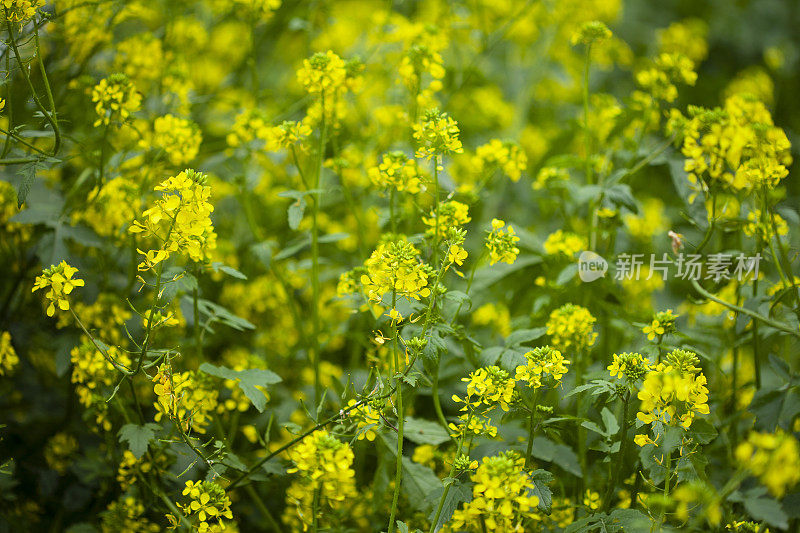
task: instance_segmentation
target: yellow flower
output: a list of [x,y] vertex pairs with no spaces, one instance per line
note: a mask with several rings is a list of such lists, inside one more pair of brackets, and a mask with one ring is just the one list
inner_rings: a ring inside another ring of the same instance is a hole
[[735,456],[742,468],[748,470],[762,482],[776,498],[782,498],[787,491],[795,486],[800,480],[800,446],[794,436],[779,429],[774,433],[765,433],[751,432],[748,436],[746,441],[739,444],[735,452]]
[[593,327],[596,320],[586,308],[569,303],[555,310],[550,314],[547,324],[547,334],[551,337],[553,345],[563,351],[574,350],[579,351],[591,346],[595,343],[598,333],[593,331]]
[[5,331],[0,332],[0,376],[8,375],[12,372],[15,366],[19,363],[19,359],[11,342],[11,336],[9,332]]
[[22,24],[33,18],[36,14],[38,9],[44,6],[44,0],[2,0],[2,5],[6,13],[6,18],[9,22]]
[[[182,492],[182,496],[189,496],[188,503],[182,504],[177,502],[177,506],[181,509],[194,530],[204,533],[214,527],[219,525],[223,530],[225,525],[223,518],[234,519],[230,508],[231,502],[224,489],[214,481],[203,481],[195,482],[188,479]],[[179,519],[171,515],[166,515],[171,524],[176,524]],[[175,529],[173,526],[168,529]]]
[[545,252],[549,255],[557,255],[562,254],[572,259],[575,254],[587,249],[586,238],[560,229],[549,235],[543,245]]
[[94,123],[94,126],[109,125],[112,121],[121,123],[127,121],[131,114],[140,109],[142,97],[125,74],[114,74],[99,82],[92,90],[92,98],[98,118]]
[[550,375],[557,384],[568,371],[567,366],[571,362],[563,357],[561,352],[549,346],[535,348],[525,354],[526,361],[526,365],[517,366],[516,371],[515,380],[520,381],[524,381],[530,387],[535,389],[539,388],[543,385],[542,381]]
[[539,500],[533,493],[534,485],[524,468],[524,460],[514,452],[504,452],[498,455],[484,458],[476,471],[470,475],[474,483],[472,500],[463,504],[461,508],[454,511],[449,529],[459,531],[465,529],[479,531],[478,524],[485,524],[487,531],[522,531],[523,521],[534,517]]
[[141,146],[164,150],[171,164],[179,167],[188,164],[197,156],[202,139],[200,128],[194,122],[169,114],[155,119],[153,127],[153,134],[149,145],[143,140]]
[[452,153],[459,153],[463,151],[461,142],[459,138],[459,129],[457,123],[445,113],[434,108],[426,111],[422,119],[413,126],[413,136],[418,142],[416,157],[427,159],[437,156],[446,155]]
[[69,302],[67,297],[75,287],[80,287],[84,286],[84,280],[72,277],[79,271],[77,269],[69,265],[64,260],[58,265],[53,265],[49,268],[44,270],[42,274],[36,278],[32,291],[33,292],[40,289],[49,289],[44,296],[51,301],[47,309],[47,316],[54,316],[56,305],[60,310],[65,311],[70,309]]
[[385,188],[393,188],[399,192],[406,191],[411,194],[415,194],[421,191],[420,185],[421,177],[420,170],[415,160],[409,157],[403,151],[393,151],[383,154],[382,159],[377,167],[372,167],[368,169],[368,175],[371,181],[376,187]]
[[520,251],[516,244],[520,239],[517,237],[512,225],[506,226],[504,221],[497,219],[493,219],[491,223],[493,229],[487,234],[486,245],[490,254],[490,265],[494,265],[498,262],[505,262],[509,264],[513,264],[517,257]]
[[448,252],[448,261],[455,264],[459,266],[463,265],[463,261],[467,258],[468,254],[466,250],[461,247],[457,245],[451,245]]
[[343,87],[347,73],[345,66],[345,62],[336,54],[330,50],[326,52],[319,52],[315,54],[310,58],[304,60],[303,65],[297,72],[298,81],[304,86],[305,90],[311,94],[321,94],[325,96]]
[[620,354],[613,354],[613,363],[607,367],[612,377],[616,376],[619,379],[625,379],[628,384],[635,384],[644,377],[651,368],[651,364],[642,354],[625,352]]
[[430,295],[430,288],[427,287],[429,274],[427,269],[418,258],[419,252],[412,244],[404,240],[398,240],[379,245],[364,264],[368,273],[361,275],[361,281],[370,300],[378,302],[386,295],[403,297],[409,300],[417,300]]

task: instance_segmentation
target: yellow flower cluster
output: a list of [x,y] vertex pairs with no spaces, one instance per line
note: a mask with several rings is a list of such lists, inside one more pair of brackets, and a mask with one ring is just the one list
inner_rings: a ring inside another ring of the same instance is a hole
[[[442,85],[440,80],[444,77],[445,73],[442,57],[438,52],[423,44],[416,44],[411,46],[403,56],[398,69],[398,73],[406,86],[414,95],[424,92],[429,91],[435,92],[441,90]],[[427,87],[422,85],[422,78],[427,73],[431,79]]]
[[602,21],[592,21],[586,22],[572,35],[571,40],[572,44],[575,45],[579,43],[587,45],[604,42],[612,37],[612,33],[607,26]]
[[433,236],[438,226],[439,235],[435,237],[440,240],[449,230],[449,228],[456,228],[464,225],[471,221],[469,214],[469,206],[461,202],[454,200],[449,200],[440,204],[438,214],[438,225],[435,210],[431,212],[429,217],[422,217],[422,222],[428,226],[427,234]]
[[507,141],[502,141],[498,139],[492,139],[489,143],[479,146],[472,160],[472,164],[475,170],[479,175],[483,175],[497,168],[501,169],[512,181],[516,182],[520,179],[522,172],[527,169],[527,157],[525,153],[518,144]]
[[639,216],[629,213],[624,216],[624,221],[630,234],[637,239],[646,240],[663,233],[666,231],[664,205],[663,201],[657,198],[648,198],[642,202],[642,212]]
[[284,148],[287,148],[311,134],[311,127],[301,122],[285,121],[280,124],[270,129],[267,139],[267,150],[272,151],[278,151]]
[[643,327],[643,333],[647,335],[648,340],[653,340],[658,336],[659,342],[664,335],[675,333],[677,330],[675,322],[678,316],[673,314],[672,310],[668,308],[668,310],[655,313],[651,322],[647,325]]
[[706,176],[711,180],[736,191],[747,191],[760,186],[775,187],[788,173],[786,166],[791,163],[790,144],[783,130],[774,126],[771,115],[765,105],[751,96],[738,94],[726,99],[724,109],[707,110],[702,108],[689,108],[690,118],[684,124],[682,153],[686,158],[684,168],[688,173],[688,179],[695,189],[706,190],[700,182]]
[[748,470],[762,482],[776,498],[780,498],[800,481],[800,446],[795,438],[779,429],[774,433],[766,433],[752,432],[748,435],[747,440],[739,444],[735,452],[735,456],[741,467]]
[[520,240],[511,225],[506,226],[504,221],[494,218],[491,223],[492,227],[491,231],[487,234],[486,245],[490,254],[490,266],[502,261],[509,264],[513,264],[517,257],[520,251],[516,244]]
[[126,236],[122,229],[135,217],[137,208],[139,204],[139,185],[133,180],[127,177],[120,176],[110,180],[95,188],[89,193],[89,200],[85,208],[73,214],[73,221],[87,223],[98,235],[122,240]]
[[368,168],[368,175],[374,186],[381,188],[393,188],[399,192],[406,191],[412,194],[420,192],[421,173],[419,168],[414,159],[409,157],[402,151],[394,151],[383,154],[381,162],[377,166]]
[[272,126],[265,111],[260,108],[250,108],[239,113],[235,118],[231,131],[227,134],[226,139],[227,144],[232,148],[236,148],[240,146],[247,146],[257,139],[266,144],[271,137]]
[[542,346],[530,351],[525,354],[526,364],[516,367],[515,381],[526,381],[526,385],[532,388],[537,389],[543,386],[543,382],[549,375],[555,383],[559,383],[568,370],[567,366],[571,362],[564,358],[561,352],[550,346]]
[[706,22],[700,19],[686,19],[681,21],[675,22],[666,28],[657,32],[657,37],[660,51],[668,53],[675,53],[684,55],[696,63],[700,62],[707,57],[708,49],[706,38],[709,30]]
[[108,126],[112,121],[116,123],[123,123],[135,112],[140,109],[142,97],[133,84],[126,75],[117,73],[103,79],[92,89],[92,101],[95,105],[95,110],[98,116],[93,126],[104,125]]
[[463,152],[462,144],[459,138],[459,129],[456,121],[438,109],[434,108],[426,111],[422,119],[413,126],[413,137],[419,142],[415,157],[427,159],[437,156]]
[[22,24],[33,18],[36,14],[38,9],[44,6],[44,0],[2,0],[2,5],[5,12],[5,17],[9,22]]
[[379,302],[386,295],[418,300],[422,297],[430,296],[430,290],[427,286],[429,273],[427,267],[419,260],[419,252],[415,246],[403,239],[380,244],[365,262],[367,273],[361,276],[361,280],[370,301]]
[[463,504],[461,508],[454,511],[452,521],[448,526],[450,531],[482,531],[483,523],[487,531],[524,532],[523,523],[526,519],[532,518],[539,502],[538,496],[533,495],[534,485],[523,467],[524,461],[517,453],[508,451],[495,456],[485,457],[470,478],[474,482],[472,500]]
[[[116,478],[120,486],[121,490],[125,491],[136,482],[139,476],[148,474],[154,469],[154,465],[144,456],[138,460],[130,450],[123,451],[123,458],[119,465]],[[166,454],[154,453],[154,458],[159,470],[162,470],[166,468],[168,460]]]
[[695,366],[698,360],[696,355],[691,352],[676,349],[667,356],[666,363],[660,363],[648,373],[637,398],[642,402],[636,417],[647,425],[658,421],[671,426],[680,426],[688,430],[697,414],[709,414],[707,380],[703,373]]
[[106,510],[102,512],[102,533],[157,533],[163,530],[160,526],[150,521],[145,515],[145,507],[143,503],[134,497],[129,495],[124,495],[117,500],[110,503]]
[[490,303],[483,305],[475,310],[472,314],[472,323],[479,326],[490,325],[501,337],[507,337],[511,332],[511,319],[509,310],[504,304],[494,304]]
[[580,236],[574,233],[564,231],[559,229],[548,236],[543,245],[545,252],[549,255],[557,255],[562,254],[572,258],[575,254],[587,249],[587,245],[585,237]]
[[154,206],[143,212],[143,222],[135,221],[128,230],[132,233],[143,233],[158,240],[162,246],[158,249],[138,252],[145,257],[138,267],[140,271],[146,271],[168,258],[172,252],[180,251],[186,254],[192,261],[201,262],[208,259],[211,251],[216,248],[216,237],[210,217],[213,207],[208,201],[211,191],[210,187],[205,185],[207,178],[204,174],[188,169],[176,176],[169,178],[154,188],[163,193],[162,198],[156,201]]
[[765,527],[761,524],[751,521],[735,521],[726,525],[726,530],[741,533],[770,533],[769,527]]
[[[366,438],[370,442],[374,441],[377,435],[376,430],[380,423],[380,413],[378,408],[373,406],[368,403],[365,403],[349,411],[348,416],[355,421],[358,432],[357,440],[362,440]],[[351,407],[357,403],[355,399],[351,399],[346,407]]]
[[748,236],[752,237],[757,236],[765,242],[769,241],[776,236],[784,236],[788,235],[789,229],[786,220],[778,214],[770,211],[765,218],[760,209],[755,209],[747,214],[747,222],[742,228],[744,233]]
[[[86,408],[91,408],[95,411],[97,425],[107,431],[111,431],[111,423],[107,416],[109,405],[106,400],[107,396],[103,389],[111,387],[117,383],[119,379],[118,373],[112,365],[92,343],[88,340],[73,348],[70,353],[70,358],[73,365],[71,379],[72,383],[76,384],[75,391],[80,403]],[[131,367],[131,359],[127,353],[115,346],[109,346],[106,353],[118,363],[127,367]]]
[[674,101],[678,94],[675,84],[680,83],[692,86],[696,83],[697,75],[694,70],[695,66],[693,61],[684,55],[675,53],[661,53],[654,61],[651,67],[639,71],[636,75],[636,81],[642,88],[655,98],[669,103]]
[[5,331],[0,332],[0,376],[9,375],[14,369],[19,362],[18,356],[11,342],[11,336],[9,332]]
[[68,297],[75,287],[80,287],[84,286],[84,280],[72,277],[78,272],[77,268],[72,267],[62,260],[58,265],[52,265],[48,269],[43,270],[42,275],[37,276],[32,292],[42,289],[49,289],[44,296],[51,301],[47,309],[47,316],[54,316],[56,305],[60,310],[65,311],[70,309]]
[[462,378],[462,381],[467,383],[467,402],[475,407],[482,404],[489,407],[499,405],[503,411],[508,411],[514,393],[515,381],[507,371],[496,366],[482,367],[473,372],[466,378]]
[[79,448],[76,438],[64,432],[61,432],[56,434],[48,441],[44,451],[44,456],[47,463],[50,468],[61,474],[65,473],[71,463],[71,458]]
[[[216,530],[215,526],[219,526],[219,529],[225,529],[224,518],[232,520],[233,516],[230,506],[231,502],[224,489],[214,481],[203,481],[195,482],[188,479],[182,492],[183,496],[190,496],[187,504],[176,503],[192,526],[192,530],[202,533]],[[181,525],[182,519],[170,514],[166,515],[170,523],[169,530],[177,529]]]
[[[153,133],[150,146],[159,150],[163,150],[171,164],[180,167],[189,163],[197,156],[202,139],[202,135],[198,126],[190,120],[169,114],[155,119],[153,127]],[[143,146],[148,147],[144,140]]]
[[202,372],[186,371],[179,374],[174,374],[171,367],[167,362],[159,366],[159,371],[152,379],[157,400],[155,404],[156,410],[155,420],[159,422],[164,414],[181,427],[184,432],[192,430],[204,435],[217,406],[219,392],[216,384],[210,376]]
[[330,50],[326,52],[320,52],[315,54],[310,58],[304,60],[303,65],[297,72],[298,81],[302,84],[306,91],[311,94],[321,94],[323,98],[332,94],[344,86],[347,71],[345,67],[345,62],[336,54]]
[[579,351],[591,346],[595,343],[598,334],[593,329],[596,318],[584,307],[569,303],[551,312],[547,324],[547,333],[551,338],[553,345],[563,351],[573,350]]
[[354,473],[352,466],[354,455],[349,445],[340,441],[322,429],[306,437],[297,445],[287,451],[288,458],[296,465],[288,470],[289,474],[299,472],[309,483],[309,488],[311,492],[319,488],[326,498],[333,500],[342,501],[354,488]]
[[615,376],[619,379],[624,379],[630,386],[643,379],[647,373],[651,370],[652,366],[648,359],[639,353],[626,352],[619,354],[613,354],[613,363],[607,367],[611,376]]

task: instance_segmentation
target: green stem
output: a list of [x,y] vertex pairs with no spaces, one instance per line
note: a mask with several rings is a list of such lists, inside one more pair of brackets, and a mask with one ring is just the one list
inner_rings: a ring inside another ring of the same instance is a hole
[[[403,476],[402,466],[404,430],[404,415],[402,389],[402,381],[399,356],[397,343],[398,333],[397,323],[393,321],[392,327],[394,368],[396,379],[396,404],[398,421],[397,434],[396,464],[395,483],[388,528],[388,533],[393,533],[396,526],[395,522]],[[393,290],[392,301],[392,309],[396,308],[396,290]]]
[[194,266],[194,272],[196,280],[192,293],[193,303],[193,325],[195,348],[199,360],[202,360],[203,352],[201,336],[199,305],[199,292],[197,279],[199,271],[196,263]]
[[529,428],[528,439],[525,458],[525,467],[526,469],[530,468],[531,455],[533,446],[534,435],[536,427],[535,422],[536,410],[538,393],[538,389],[536,389],[533,398],[529,422]]
[[[312,340],[313,354],[312,361],[314,372],[315,406],[319,404],[321,395],[320,374],[320,366],[321,352],[319,338],[320,333],[319,300],[320,289],[319,284],[319,268],[318,217],[320,198],[319,192],[313,192],[312,197],[312,230],[311,243],[312,265],[312,321],[313,329]],[[325,96],[323,91],[321,95],[321,129],[319,141],[314,189],[317,191],[320,187],[324,155],[326,131],[327,126],[326,121]]]
[[[468,428],[472,417],[472,411],[470,410],[468,417],[458,441],[456,454],[454,455],[452,465],[447,478],[453,480],[455,474],[456,462],[460,456],[463,445],[466,428]],[[452,483],[447,483],[445,486],[437,506],[436,512],[432,521],[429,533],[435,533],[441,513]]]

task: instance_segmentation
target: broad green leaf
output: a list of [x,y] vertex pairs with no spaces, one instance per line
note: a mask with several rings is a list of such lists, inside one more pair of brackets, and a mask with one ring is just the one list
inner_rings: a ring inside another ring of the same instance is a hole
[[426,444],[435,446],[441,444],[450,440],[450,437],[446,430],[439,423],[423,419],[409,417],[405,419],[404,436],[408,439],[417,444]]
[[132,424],[126,424],[119,430],[118,434],[120,442],[127,442],[130,450],[137,459],[141,458],[147,450],[149,442],[155,438],[155,432],[160,429],[160,425],[153,423],[148,423],[143,426]]
[[208,363],[203,363],[199,368],[199,370],[208,374],[224,379],[236,381],[238,385],[245,395],[253,404],[257,408],[259,412],[263,412],[267,401],[263,391],[259,390],[257,387],[264,387],[281,382],[281,377],[269,370],[263,369],[249,369],[237,371],[223,366],[218,366]]
[[[445,524],[449,522],[454,511],[460,507],[462,503],[471,501],[472,497],[472,490],[470,484],[464,483],[459,480],[453,480],[443,504],[441,512],[434,531],[439,531]],[[427,520],[433,521],[436,513],[438,501],[440,500],[445,487],[440,486],[427,495],[427,499],[432,502],[435,502]]]
[[530,478],[534,485],[532,493],[539,498],[538,508],[549,515],[552,505],[552,492],[548,484],[555,478],[549,471],[538,469],[531,473]]

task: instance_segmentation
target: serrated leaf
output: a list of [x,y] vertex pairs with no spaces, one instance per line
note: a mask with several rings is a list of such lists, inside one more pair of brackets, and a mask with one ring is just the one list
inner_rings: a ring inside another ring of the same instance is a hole
[[17,189],[17,207],[21,208],[26,201],[32,185],[35,179],[37,167],[37,163],[34,162],[23,166],[19,172],[23,177]]
[[263,369],[249,369],[237,371],[224,366],[218,366],[208,363],[203,363],[199,368],[199,370],[208,374],[224,379],[236,381],[239,387],[245,395],[253,404],[257,408],[259,412],[263,412],[267,399],[263,392],[257,388],[281,382],[281,377],[269,370]]
[[616,418],[612,412],[606,407],[604,407],[601,412],[601,416],[606,429],[606,434],[610,436],[615,435],[619,432],[619,425]]
[[548,484],[553,480],[554,476],[549,472],[545,470],[537,469],[530,474],[530,478],[534,485],[532,492],[539,499],[538,508],[544,512],[549,514],[552,506],[552,492]]
[[[464,483],[458,480],[453,480],[444,501],[441,512],[434,531],[439,531],[444,525],[450,521],[453,513],[462,503],[471,501],[472,497],[472,490],[469,484]],[[445,488],[442,486],[429,493],[427,499],[433,502],[438,502]],[[435,504],[427,520],[433,521],[436,513],[436,506]]]
[[423,419],[409,417],[405,419],[404,436],[408,439],[417,444],[426,444],[434,446],[441,444],[450,440],[450,437],[446,430],[439,423]]
[[143,426],[132,424],[126,424],[118,431],[119,442],[127,442],[129,449],[137,459],[141,458],[147,450],[149,444],[155,437],[155,431],[161,429],[159,425],[152,423],[148,423]]

